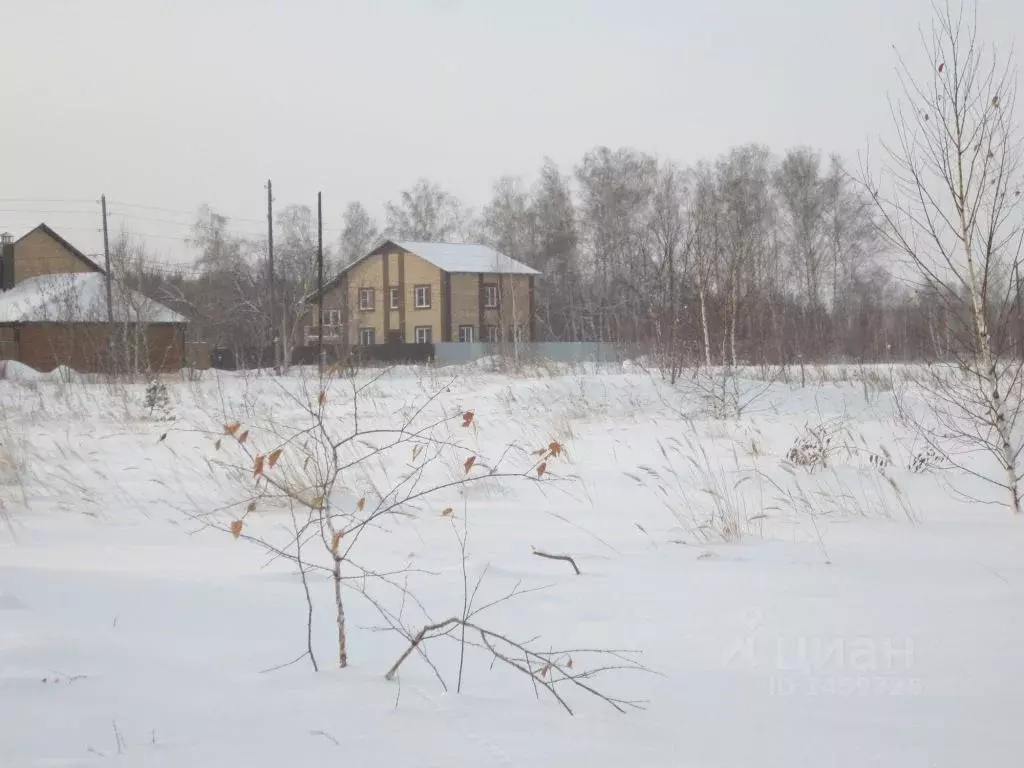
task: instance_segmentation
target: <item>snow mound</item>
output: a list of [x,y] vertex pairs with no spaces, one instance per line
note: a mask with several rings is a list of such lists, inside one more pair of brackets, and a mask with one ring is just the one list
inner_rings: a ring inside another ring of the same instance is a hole
[[35,382],[45,377],[43,374],[28,366],[18,361],[12,360],[0,361],[0,379],[7,380],[19,383]]

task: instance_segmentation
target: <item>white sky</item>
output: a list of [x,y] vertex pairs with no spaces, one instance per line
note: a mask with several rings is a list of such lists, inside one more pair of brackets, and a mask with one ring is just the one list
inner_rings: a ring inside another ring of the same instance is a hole
[[[314,202],[322,189],[328,227],[338,227],[344,204],[357,198],[380,217],[384,202],[425,175],[476,208],[486,202],[492,182],[501,174],[521,174],[531,181],[546,155],[568,170],[594,145],[627,146],[689,163],[755,140],[777,151],[802,143],[853,158],[888,128],[887,95],[895,89],[893,45],[916,54],[918,26],[930,22],[930,0],[464,0],[1,0],[0,10],[0,230],[19,235],[43,219],[88,253],[100,251],[98,197],[107,193],[116,230],[125,220],[168,260],[188,257],[182,242],[196,206],[203,202],[236,219],[235,230],[261,233],[267,177],[274,180],[276,205]],[[1018,0],[979,0],[982,34],[1005,51],[1024,24],[1024,4]],[[178,213],[124,207],[116,202],[183,211]]]

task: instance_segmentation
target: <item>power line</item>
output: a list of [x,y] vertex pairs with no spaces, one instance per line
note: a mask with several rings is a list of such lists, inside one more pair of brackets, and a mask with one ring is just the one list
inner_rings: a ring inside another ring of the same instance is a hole
[[[117,205],[128,208],[134,208],[182,215],[196,218],[198,213],[198,210],[186,211],[179,209],[172,209],[164,207],[139,204],[128,203],[120,201],[109,201],[111,205]],[[223,216],[230,222],[235,221],[260,224],[264,222],[260,219],[256,219],[232,216],[219,213],[211,208],[213,212]]]
[[97,215],[97,211],[93,209],[86,210],[78,209],[22,209],[11,209],[5,208],[0,210],[0,213],[19,214],[45,215],[64,214],[78,214]]
[[0,203],[43,203],[47,204],[54,203],[92,203],[97,204],[99,201],[95,199],[70,199],[48,198],[33,199],[15,198],[0,198]]
[[[115,216],[131,221],[145,221],[149,222],[170,224],[179,227],[186,227],[190,229],[200,228],[209,230],[213,228],[205,222],[186,223],[178,221],[118,212],[111,212],[110,215]],[[257,238],[261,237],[263,233],[252,232],[241,230],[233,230],[229,227],[227,231],[233,234]]]
[[[127,222],[141,222],[165,224],[181,228],[196,229],[211,229],[210,225],[202,221],[186,221],[142,215],[128,211],[109,210],[114,207],[154,211],[184,216],[195,217],[197,213],[178,209],[108,200],[108,214],[112,217],[118,217]],[[0,203],[96,203],[97,209],[70,208],[66,209],[44,208],[0,208],[0,214],[41,216],[74,215],[101,216],[99,200],[67,199],[36,199],[0,198]],[[235,222],[266,223],[262,220],[240,217],[225,216],[228,224],[226,229],[229,234],[239,237],[265,240],[267,233],[237,229],[230,226]],[[195,240],[191,234],[175,235],[148,232],[131,231],[138,237],[176,241],[188,244]],[[99,232],[100,227],[79,227],[72,225],[62,225],[62,228],[80,231]],[[345,228],[322,226],[323,232],[342,233]]]
[[[121,201],[109,200],[107,205],[129,208],[136,208],[142,210],[149,210],[186,216],[197,217],[197,211],[186,211],[179,209],[173,209],[164,207],[139,204],[126,203]],[[243,217],[237,217],[219,212],[211,208],[213,212],[224,217],[229,223],[238,222],[261,224],[265,223],[265,219],[258,219]],[[324,227],[324,231],[342,232],[344,228],[336,227]],[[168,221],[168,223],[180,223],[161,219],[150,219],[154,221]],[[144,218],[131,214],[122,214],[138,218]]]

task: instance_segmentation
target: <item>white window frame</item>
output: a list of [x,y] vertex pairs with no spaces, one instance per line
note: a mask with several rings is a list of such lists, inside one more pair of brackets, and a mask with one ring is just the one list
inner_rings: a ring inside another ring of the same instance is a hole
[[459,343],[473,343],[475,340],[476,330],[474,325],[461,325],[459,328]]
[[422,344],[432,343],[432,326],[416,326],[414,332],[415,343]]
[[[431,308],[431,285],[416,285],[414,288],[414,305],[415,309],[427,309]],[[421,301],[421,296],[424,299]]]
[[492,309],[498,308],[499,304],[499,288],[497,284],[484,284],[484,304],[485,308]]
[[[360,311],[373,311],[375,308],[375,290],[371,287],[360,287],[359,289],[358,302]],[[366,300],[368,296],[368,302]]]
[[494,344],[498,343],[500,334],[499,331],[499,326],[495,325],[487,325],[485,328],[485,334],[487,343]]
[[[375,329],[372,327],[361,327],[359,330],[359,346],[373,346],[375,343]],[[367,336],[370,341],[367,341]]]
[[391,286],[389,289],[389,309],[393,311],[400,309],[400,304],[401,298],[400,291],[400,287],[396,286]]
[[324,324],[328,326],[339,326],[341,322],[342,313],[340,309],[326,309],[325,314],[328,321]]

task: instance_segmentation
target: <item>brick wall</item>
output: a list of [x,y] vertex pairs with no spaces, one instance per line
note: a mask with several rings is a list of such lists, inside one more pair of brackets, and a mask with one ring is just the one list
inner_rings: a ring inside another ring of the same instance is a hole
[[[100,323],[59,324],[55,323],[32,323],[18,327],[18,360],[39,371],[51,371],[59,365],[64,365],[80,372],[102,372],[111,370],[109,339],[112,330],[117,341],[117,353],[123,357],[131,357],[131,347],[122,341],[123,326],[117,325],[112,329],[106,324]],[[149,325],[138,339],[142,364],[148,363],[150,370],[172,372],[181,369],[184,356],[184,327],[173,325]],[[133,330],[130,326],[127,335],[132,338]]]
[[91,272],[95,270],[78,258],[60,243],[41,230],[35,230],[17,242],[14,248],[14,280],[15,284],[36,276],[54,274]]

